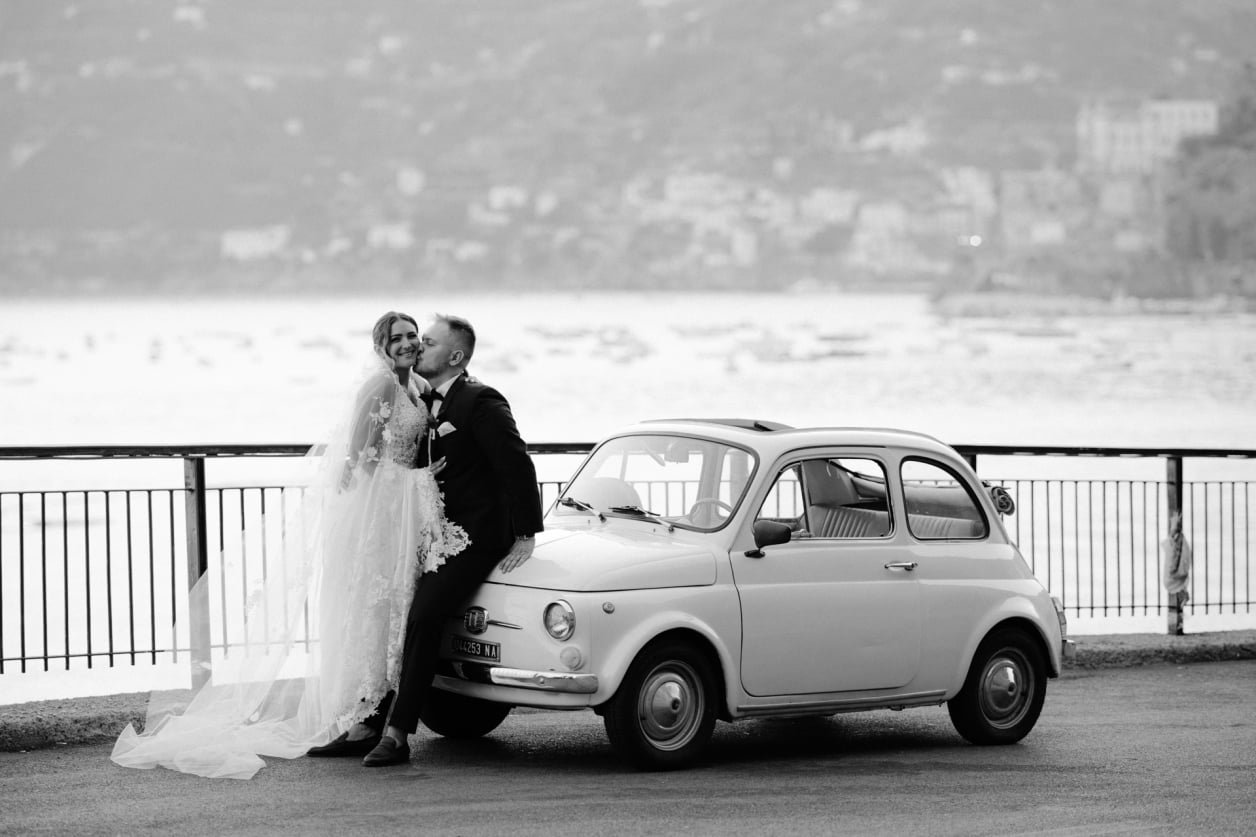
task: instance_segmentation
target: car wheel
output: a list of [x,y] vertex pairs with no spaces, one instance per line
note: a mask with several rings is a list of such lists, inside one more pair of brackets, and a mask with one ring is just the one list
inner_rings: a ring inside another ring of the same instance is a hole
[[679,768],[693,761],[706,746],[712,733],[716,717],[716,681],[707,658],[690,644],[679,641],[664,641],[648,647],[637,656],[603,714],[607,735],[615,749],[637,767],[646,770],[662,770]]
[[966,739],[975,744],[1009,744],[1021,740],[1035,725],[1044,704],[1046,688],[1046,668],[1039,645],[1022,631],[1005,629],[990,634],[979,646],[962,689],[947,705],[954,728]]
[[424,725],[433,732],[444,737],[462,739],[477,738],[487,734],[499,726],[511,710],[512,706],[476,698],[458,695],[432,687],[419,717]]

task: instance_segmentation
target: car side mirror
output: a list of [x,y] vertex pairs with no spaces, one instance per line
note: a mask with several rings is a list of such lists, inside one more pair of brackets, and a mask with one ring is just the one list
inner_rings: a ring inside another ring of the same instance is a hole
[[781,544],[790,542],[792,535],[792,528],[787,524],[772,520],[757,520],[753,525],[752,530],[756,548],[748,551],[744,554],[748,557],[760,558],[764,555],[762,548],[768,546]]

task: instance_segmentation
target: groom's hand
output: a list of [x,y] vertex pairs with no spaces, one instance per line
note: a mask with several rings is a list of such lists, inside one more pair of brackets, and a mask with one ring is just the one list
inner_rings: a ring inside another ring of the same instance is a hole
[[507,555],[499,564],[499,569],[504,573],[508,573],[528,560],[532,556],[535,540],[531,537],[516,539]]

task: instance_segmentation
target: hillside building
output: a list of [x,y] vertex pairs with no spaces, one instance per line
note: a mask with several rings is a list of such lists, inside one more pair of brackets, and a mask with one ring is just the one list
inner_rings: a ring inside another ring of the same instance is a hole
[[1158,99],[1131,105],[1119,105],[1102,102],[1088,103],[1079,110],[1076,121],[1078,171],[1088,174],[1113,175],[1150,173],[1175,155],[1181,141],[1189,137],[1215,135],[1219,126],[1219,104],[1209,100]]

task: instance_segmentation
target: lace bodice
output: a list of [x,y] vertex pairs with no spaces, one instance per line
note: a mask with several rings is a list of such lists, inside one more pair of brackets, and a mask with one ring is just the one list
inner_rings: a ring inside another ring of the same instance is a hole
[[389,375],[376,378],[367,389],[368,399],[360,417],[351,450],[359,453],[350,455],[350,462],[357,464],[389,462],[406,467],[414,467],[419,443],[427,428],[429,415],[422,403],[416,403],[417,395],[411,395]]
[[381,434],[385,449],[385,457],[398,464],[411,468],[416,460],[419,440],[426,428],[427,413],[424,406],[415,404],[398,389],[395,403]]

